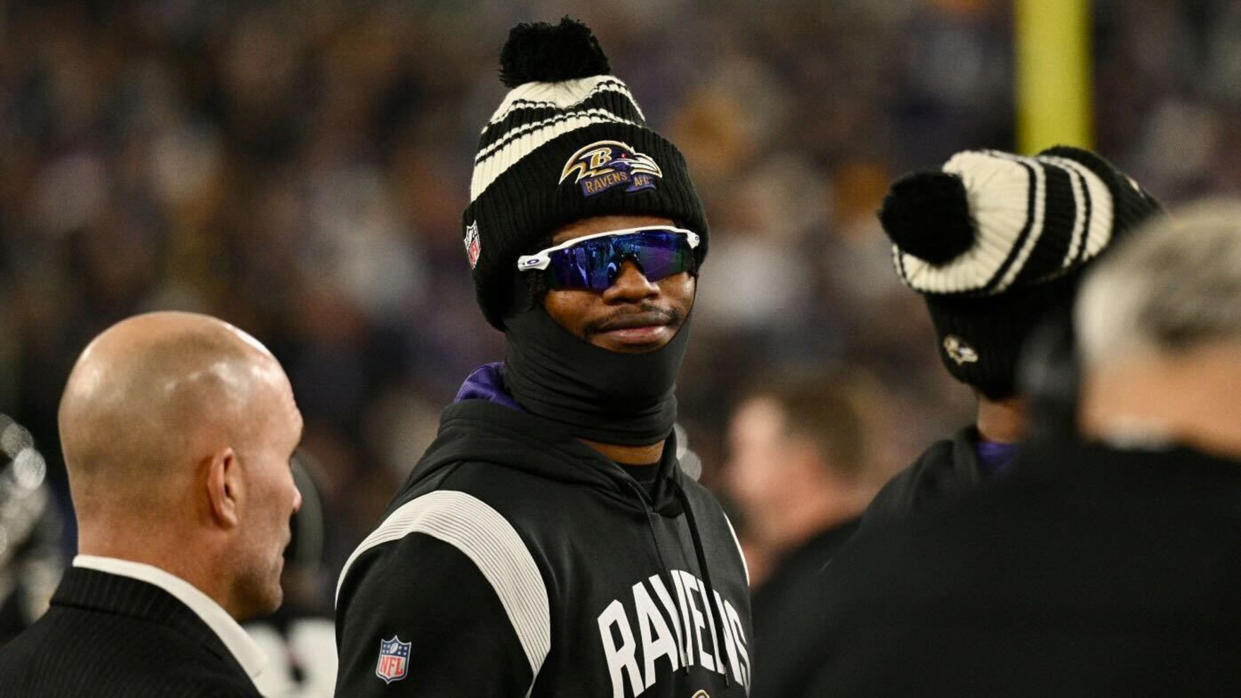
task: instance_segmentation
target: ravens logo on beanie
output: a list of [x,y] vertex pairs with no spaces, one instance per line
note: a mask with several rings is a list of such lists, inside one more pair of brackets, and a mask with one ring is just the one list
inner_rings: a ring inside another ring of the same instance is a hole
[[1071,306],[1081,271],[1124,234],[1163,208],[1134,181],[1098,155],[1083,149],[1058,145],[1030,158],[988,149],[957,152],[939,171],[911,173],[893,183],[878,215],[891,242],[895,269],[904,283],[924,296],[938,336],[941,360],[952,375],[996,400],[1014,394],[1016,365],[1026,336],[1048,311]]
[[650,127],[627,85],[611,73],[610,64],[588,27],[566,17],[557,25],[539,23],[514,26],[501,53],[501,81],[511,89],[482,130],[471,183],[470,202],[463,214],[464,242],[480,307],[488,322],[503,331],[505,316],[518,308],[516,258],[548,246],[553,230],[579,219],[608,215],[641,215],[665,217],[700,234],[702,243],[694,250],[700,264],[707,250],[707,221],[681,153]]

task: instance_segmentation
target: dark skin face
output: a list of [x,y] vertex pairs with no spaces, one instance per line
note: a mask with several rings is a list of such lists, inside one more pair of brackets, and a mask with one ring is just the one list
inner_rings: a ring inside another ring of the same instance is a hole
[[[646,353],[663,347],[674,337],[692,308],[697,280],[687,272],[672,275],[655,282],[649,281],[632,261],[626,261],[611,286],[601,293],[574,289],[548,291],[543,302],[549,316],[568,331],[598,347],[618,353]],[[583,219],[560,228],[553,235],[552,244],[558,244],[574,238],[605,231],[656,225],[674,225],[670,219],[656,217],[615,215]]]

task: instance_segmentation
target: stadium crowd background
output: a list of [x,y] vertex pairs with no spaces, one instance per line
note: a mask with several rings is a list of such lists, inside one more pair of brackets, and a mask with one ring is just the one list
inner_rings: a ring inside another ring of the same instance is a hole
[[[436,429],[438,414],[472,367],[502,357],[502,340],[476,309],[461,242],[461,222],[478,130],[505,90],[497,78],[497,53],[512,23],[572,14],[588,22],[653,124],[683,149],[708,210],[713,235],[680,391],[682,421],[708,484],[719,485],[728,410],[746,383],[764,375],[828,364],[871,375],[873,452],[889,471],[907,464],[926,444],[969,420],[972,399],[940,369],[922,300],[899,285],[874,213],[890,180],[908,170],[936,166],[957,149],[975,147],[1015,148],[1010,3],[981,0],[825,0],[758,3],[738,0],[637,0],[593,4],[494,0],[237,2],[198,0],[152,0],[136,2],[0,2],[0,410],[28,426],[48,459],[49,475],[67,512],[67,495],[56,442],[55,409],[71,363],[88,339],[125,315],[158,308],[196,309],[232,321],[268,343],[288,370],[307,424],[303,449],[319,481],[329,527],[320,599],[328,605],[336,568],[371,526]],[[1168,203],[1207,193],[1241,194],[1241,160],[1227,144],[1241,141],[1241,5],[1227,0],[1099,0],[1094,9],[1097,148]]]

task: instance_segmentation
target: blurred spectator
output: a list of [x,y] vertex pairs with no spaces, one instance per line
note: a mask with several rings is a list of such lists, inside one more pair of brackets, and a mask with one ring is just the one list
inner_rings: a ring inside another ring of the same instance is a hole
[[852,531],[856,519],[882,482],[886,473],[875,474],[863,412],[865,379],[832,373],[785,374],[776,379],[763,381],[748,390],[732,409],[728,432],[729,457],[725,467],[725,491],[740,509],[752,588],[761,589],[778,576],[782,563],[811,539],[822,538],[831,550]]
[[35,446],[29,432],[6,415],[0,414],[0,646],[16,635],[45,613],[66,564],[60,543],[62,519],[46,480],[46,462]]
[[858,518],[888,473],[876,464],[867,443],[869,436],[866,409],[874,387],[862,378],[837,374],[787,375],[757,384],[734,408],[729,429],[730,457],[725,471],[727,491],[741,509],[742,541],[754,594],[752,602],[754,633],[752,648],[756,668],[752,697],[794,697],[806,671],[807,650],[818,646],[819,628],[800,623],[807,607],[818,603],[823,573],[835,552],[856,529]]

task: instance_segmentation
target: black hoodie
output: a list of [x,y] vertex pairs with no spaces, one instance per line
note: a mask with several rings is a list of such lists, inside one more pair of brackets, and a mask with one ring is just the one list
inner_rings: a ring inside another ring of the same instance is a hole
[[486,400],[464,400],[444,410],[439,434],[390,506],[382,524],[354,552],[341,575],[337,594],[338,696],[638,696],[674,698],[744,696],[750,682],[748,588],[742,558],[731,527],[714,497],[680,470],[673,436],[666,443],[652,497],[620,467],[547,420]]

